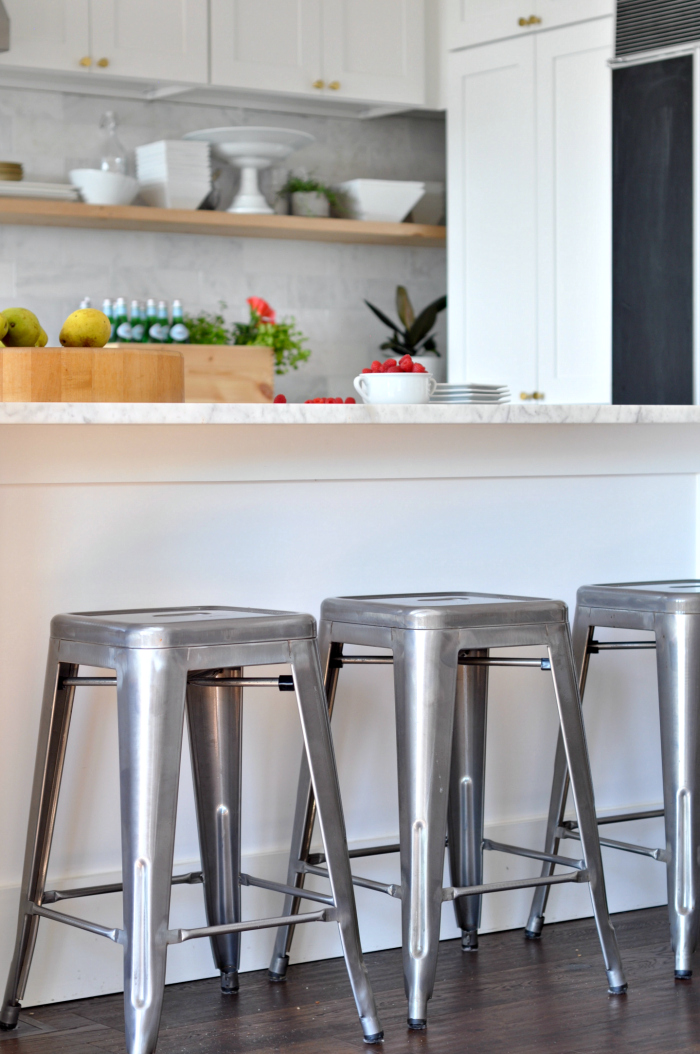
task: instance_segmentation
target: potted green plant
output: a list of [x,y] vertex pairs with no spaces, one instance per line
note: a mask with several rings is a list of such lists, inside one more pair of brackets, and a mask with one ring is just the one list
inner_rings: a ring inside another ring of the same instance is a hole
[[[270,347],[273,352],[275,373],[279,375],[287,373],[291,369],[295,370],[310,357],[311,351],[306,346],[306,338],[297,328],[294,318],[278,321],[275,312],[265,300],[259,297],[249,297],[247,301],[250,313],[248,322],[235,322],[229,329],[222,314],[212,314],[203,312],[196,316],[187,316],[184,321],[190,332],[190,343],[195,344],[263,346]],[[227,305],[222,301],[220,307],[223,312]]]
[[375,306],[365,299],[366,304],[374,313],[391,331],[391,336],[379,346],[381,350],[394,357],[398,357],[409,354],[415,362],[421,363],[438,381],[445,379],[444,365],[441,360],[434,333],[431,333],[439,313],[447,307],[447,296],[441,296],[429,304],[416,316],[407,290],[402,285],[396,288],[396,307],[400,323],[396,323]]
[[338,199],[334,191],[324,184],[312,178],[305,178],[290,176],[286,183],[278,193],[278,197],[286,196],[290,198],[292,215],[321,218],[330,216],[330,206],[337,207]]

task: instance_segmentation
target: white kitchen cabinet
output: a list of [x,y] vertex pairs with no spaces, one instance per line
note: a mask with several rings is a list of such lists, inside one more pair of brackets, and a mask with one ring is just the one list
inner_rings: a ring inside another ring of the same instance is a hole
[[208,0],[137,0],[90,0],[91,47],[95,74],[106,73],[111,75],[206,84],[208,79]]
[[304,94],[319,94],[323,68],[321,48],[321,0],[211,0],[211,81],[216,85]]
[[418,104],[424,103],[424,0],[212,0],[212,84],[335,98],[365,100],[379,103]]
[[425,102],[425,37],[423,0],[323,0],[323,59],[324,79],[329,89],[339,97],[398,104],[411,103],[419,105]]
[[548,402],[609,402],[611,393],[611,206],[610,71],[606,63],[612,52],[612,20],[602,19],[450,54],[448,99],[449,289],[449,379],[506,383],[517,400],[521,392],[543,392]]
[[614,0],[447,0],[447,47],[452,50],[510,37],[530,36],[534,32],[613,14]]
[[11,22],[11,50],[0,55],[0,67],[21,67],[63,71],[88,71],[88,66],[81,66],[81,59],[89,58],[90,52],[89,23],[89,0],[4,0]]
[[208,79],[208,0],[181,0],[176,5],[170,0],[7,0],[6,4],[11,22],[10,51],[0,55],[0,67],[20,67],[39,70],[84,71],[87,76],[113,75],[206,84]]

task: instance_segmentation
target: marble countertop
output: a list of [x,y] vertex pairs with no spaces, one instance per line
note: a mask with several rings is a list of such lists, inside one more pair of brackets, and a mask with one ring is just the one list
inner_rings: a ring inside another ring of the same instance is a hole
[[0,403],[0,425],[22,424],[27,425],[48,424],[171,425],[202,424],[225,425],[353,425],[466,424],[517,425],[530,424],[559,425],[700,424],[700,406],[573,404],[556,405],[528,404],[439,406],[435,405],[407,405],[239,404],[58,403],[10,403]]

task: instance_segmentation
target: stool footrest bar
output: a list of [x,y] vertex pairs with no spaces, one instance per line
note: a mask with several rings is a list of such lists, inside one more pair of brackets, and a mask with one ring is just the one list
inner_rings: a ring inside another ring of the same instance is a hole
[[[352,879],[353,885],[364,888],[383,893],[396,898],[401,899],[402,895],[402,887],[395,884],[389,884],[380,882],[359,876],[351,875]],[[299,867],[302,872],[319,876],[325,878],[330,877],[326,869],[314,866],[300,860]]]
[[601,642],[592,640],[588,646],[588,654],[596,654],[601,651],[624,650],[652,650],[656,649],[656,645],[655,641],[623,641]]
[[[392,854],[400,852],[400,843],[392,843],[392,844],[369,847],[360,847],[355,849],[349,850],[348,855],[350,859],[367,858],[374,856]],[[310,854],[307,858],[307,863],[314,865],[325,863],[326,859],[324,852]],[[445,842],[446,848],[448,845],[448,839],[446,838]]]
[[126,933],[120,929],[111,929],[92,922],[69,915],[51,910],[35,904],[30,904],[30,913],[99,935],[111,940],[116,943],[122,944]]
[[[289,675],[281,675],[276,677],[220,678],[204,676],[192,676],[187,682],[197,686],[212,687],[276,687],[281,691],[294,691],[293,678]],[[117,677],[81,677],[77,676],[66,678],[62,681],[62,686],[66,687],[105,686],[117,687]]]
[[[645,856],[666,863],[670,860],[667,850],[660,848],[655,849],[612,839],[600,838],[599,840],[601,847],[611,848],[632,853],[638,855]],[[561,838],[566,838],[578,840],[580,836],[576,830],[572,830],[568,828],[561,827],[557,829],[557,836]]]
[[[77,898],[122,892],[123,888],[122,882],[97,886],[84,887],[65,890],[50,890],[43,893],[41,900],[41,906]],[[181,885],[185,884],[194,885],[203,883],[203,872],[192,872],[183,875],[173,876],[171,880],[171,885]]]
[[336,914],[335,909],[326,908],[316,912],[254,920],[249,921],[188,929],[170,930],[168,936],[168,944],[174,944],[197,938],[223,935],[228,933],[241,932],[299,924],[317,921],[336,921]]
[[[546,671],[551,670],[550,660],[546,658],[539,659],[533,658],[529,659],[523,658],[502,658],[474,657],[460,651],[458,661],[460,665],[497,666],[509,666],[539,668]],[[340,669],[345,665],[360,664],[364,665],[371,664],[393,664],[393,657],[381,655],[352,655],[344,656],[331,659],[331,668]]]
[[480,895],[492,892],[505,891],[517,889],[568,883],[588,882],[589,878],[587,870],[569,872],[563,875],[547,876],[542,876],[535,878],[483,884],[467,887],[449,887],[443,890],[443,900],[452,900],[463,896]]
[[501,852],[519,856],[543,861],[580,870],[585,870],[585,861],[541,852],[494,841],[486,839],[481,843],[484,850]]
[[272,881],[259,878],[244,873],[240,873],[240,885],[257,887],[266,889],[288,895],[326,904],[331,907],[336,906],[333,897],[328,895],[319,893],[315,891],[309,891],[302,887],[293,887]]
[[[665,814],[665,810],[662,808],[615,814],[603,817],[597,817],[596,821],[599,826],[653,818],[662,818]],[[563,821],[561,826],[570,830],[578,829],[578,820]]]

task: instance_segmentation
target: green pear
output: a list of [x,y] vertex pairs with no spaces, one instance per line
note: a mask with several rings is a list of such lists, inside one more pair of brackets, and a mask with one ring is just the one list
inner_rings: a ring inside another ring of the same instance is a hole
[[7,332],[9,325],[7,321],[4,316],[0,313],[0,342],[2,342]]
[[42,328],[39,336],[35,345],[37,347],[45,347],[48,341],[47,333]]
[[60,344],[65,347],[104,347],[111,335],[111,322],[103,312],[96,309],[87,308],[75,310],[65,321],[59,336]]
[[35,347],[43,328],[35,314],[27,309],[21,308],[10,308],[3,310],[2,315],[7,323],[7,329],[3,337],[6,346],[27,347]]

